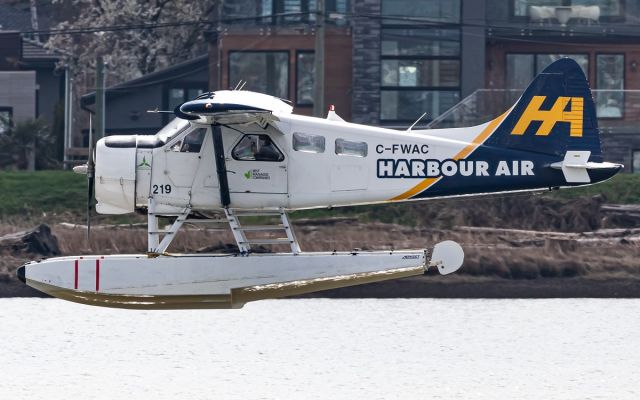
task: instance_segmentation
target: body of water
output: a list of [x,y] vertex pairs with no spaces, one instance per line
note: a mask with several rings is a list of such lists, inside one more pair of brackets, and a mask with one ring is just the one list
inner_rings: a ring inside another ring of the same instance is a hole
[[96,308],[50,299],[0,299],[0,399],[383,399],[640,399],[640,300],[593,299],[503,300],[373,299],[351,300],[313,299],[251,302],[241,310],[137,311]]

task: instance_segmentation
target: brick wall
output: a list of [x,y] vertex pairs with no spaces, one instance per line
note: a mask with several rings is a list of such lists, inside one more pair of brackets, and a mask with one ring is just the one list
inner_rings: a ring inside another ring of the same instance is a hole
[[[306,51],[313,51],[315,43],[314,32],[309,28],[293,29],[279,29],[267,27],[262,29],[250,29],[246,33],[238,32],[238,28],[217,34],[217,45],[212,43],[209,48],[210,52],[215,52],[219,55],[220,77],[220,85],[214,85],[218,80],[218,73],[217,68],[211,68],[210,75],[211,88],[227,89],[234,84],[229,82],[229,52],[238,51],[289,51],[288,98],[296,104],[296,52],[301,50]],[[327,28],[325,39],[325,108],[330,104],[335,105],[337,113],[345,119],[351,119],[352,59],[352,41],[350,28]],[[305,115],[313,115],[313,106],[296,106],[294,112]],[[217,55],[210,55],[210,60],[217,62]]]

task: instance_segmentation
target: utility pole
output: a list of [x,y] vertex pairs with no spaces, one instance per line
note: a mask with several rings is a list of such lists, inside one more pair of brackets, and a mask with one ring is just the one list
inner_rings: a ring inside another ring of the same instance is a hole
[[72,119],[72,113],[71,109],[72,101],[72,89],[73,91],[71,80],[72,73],[70,64],[65,67],[65,84],[64,107],[64,143],[63,154],[64,168],[68,167],[69,156],[68,151],[71,146]]
[[[96,141],[104,137],[105,133],[105,102],[104,79],[104,62],[102,56],[97,56],[96,63],[96,89],[95,93],[96,99],[96,135],[95,139]],[[93,144],[89,144],[91,149]]]
[[[37,8],[37,4],[36,0],[30,0],[31,23],[32,29],[35,31],[39,31],[38,15]],[[34,38],[37,42],[41,42],[40,37],[38,33],[35,33],[33,40]]]
[[325,50],[325,0],[317,0],[316,28],[315,45],[314,65],[315,69],[314,82],[314,116],[319,117],[323,117],[325,112],[324,87],[324,72]]

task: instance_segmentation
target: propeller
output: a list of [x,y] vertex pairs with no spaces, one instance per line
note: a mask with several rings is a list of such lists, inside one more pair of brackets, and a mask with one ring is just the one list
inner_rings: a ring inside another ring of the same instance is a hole
[[90,237],[91,219],[92,210],[93,202],[93,193],[95,178],[95,153],[93,136],[92,123],[92,117],[90,113],[89,126],[89,148],[87,166],[87,179],[88,183],[87,194],[87,208],[86,212],[87,224],[87,241],[89,242]]
[[87,228],[87,242],[89,241],[90,237],[91,218],[93,202],[93,193],[95,178],[95,152],[93,140],[92,118],[92,114],[89,114],[89,144],[88,159],[86,164],[76,166],[73,168],[73,172],[86,175],[88,184],[87,191],[87,206],[86,210]]

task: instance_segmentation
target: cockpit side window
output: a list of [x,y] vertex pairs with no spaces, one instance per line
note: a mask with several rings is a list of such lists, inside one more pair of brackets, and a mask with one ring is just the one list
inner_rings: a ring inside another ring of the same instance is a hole
[[182,142],[182,145],[180,149],[181,152],[199,153],[201,149],[207,130],[206,128],[197,128],[185,136]]
[[207,128],[194,128],[182,136],[178,135],[179,138],[174,138],[172,144],[171,142],[169,150],[173,152],[182,152],[199,153],[207,131]]
[[176,118],[164,127],[155,135],[159,142],[165,144],[167,143],[190,127],[189,121],[183,120],[179,118]]
[[242,161],[265,161],[278,162],[284,160],[284,154],[278,149],[269,136],[261,134],[247,134],[239,141],[232,151],[232,157],[237,160]]

